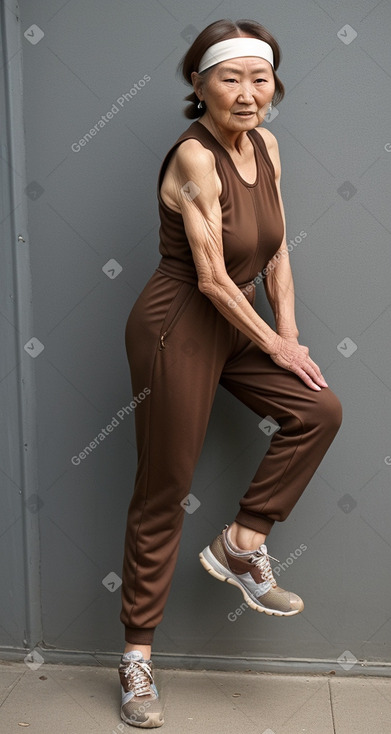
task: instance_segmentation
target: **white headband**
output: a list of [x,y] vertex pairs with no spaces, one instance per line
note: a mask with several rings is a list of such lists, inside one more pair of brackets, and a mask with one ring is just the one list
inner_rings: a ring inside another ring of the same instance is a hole
[[199,73],[220,62],[230,59],[247,56],[254,56],[262,58],[268,61],[273,68],[273,50],[269,44],[259,39],[244,37],[235,37],[235,38],[224,40],[209,47],[202,57],[199,65],[198,72]]

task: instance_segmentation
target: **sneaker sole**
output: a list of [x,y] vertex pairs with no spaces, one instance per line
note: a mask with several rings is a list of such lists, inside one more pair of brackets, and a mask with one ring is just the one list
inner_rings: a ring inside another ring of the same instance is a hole
[[134,726],[141,728],[154,728],[162,726],[164,724],[164,720],[159,713],[153,713],[149,714],[147,720],[143,722],[138,722],[125,716],[121,710],[121,719],[128,724]]
[[203,551],[198,554],[202,565],[208,572],[218,580],[230,583],[240,589],[247,604],[254,610],[260,612],[264,612],[268,615],[281,616],[293,616],[301,612],[304,608],[304,606],[300,609],[285,612],[268,608],[258,602],[255,602],[244,585],[240,582],[238,578],[222,565],[215,557],[211,551],[208,545]]

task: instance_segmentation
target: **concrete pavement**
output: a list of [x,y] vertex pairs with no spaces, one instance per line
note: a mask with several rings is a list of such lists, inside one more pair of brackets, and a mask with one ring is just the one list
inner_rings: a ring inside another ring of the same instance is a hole
[[[207,670],[198,671],[157,669],[155,677],[165,708],[165,725],[159,730],[164,734],[299,734],[391,734],[391,679],[378,677],[338,677],[331,675],[295,675],[249,672],[219,672]],[[23,662],[8,662],[0,659],[0,731],[4,734],[14,734],[26,731],[32,734],[120,734],[125,731],[129,734],[137,729],[124,724],[119,717],[119,681],[117,671],[114,667],[43,664],[33,671]]]

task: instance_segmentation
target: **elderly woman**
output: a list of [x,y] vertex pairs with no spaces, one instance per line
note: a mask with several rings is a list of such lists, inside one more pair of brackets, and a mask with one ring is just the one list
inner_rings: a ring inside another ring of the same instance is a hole
[[[265,541],[275,521],[285,520],[312,477],[341,424],[341,406],[306,347],[299,344],[294,312],[294,290],[285,233],[285,223],[280,191],[280,162],[276,137],[260,126],[272,104],[281,101],[285,90],[277,75],[281,50],[272,35],[257,22],[220,20],[201,31],[180,64],[185,80],[194,86],[186,116],[195,120],[168,151],[158,176],[161,262],[137,300],[126,324],[126,345],[134,394],[151,390],[135,411],[138,463],[134,492],[129,508],[124,554],[121,620],[125,627],[125,650],[119,666],[122,694],[121,718],[128,723],[147,728],[161,726],[163,720],[150,657],[154,630],[161,620],[176,562],[186,500],[203,443],[217,386],[222,385],[258,415],[271,439],[269,448],[242,500],[234,520],[200,554],[201,564],[215,577],[239,588],[251,609],[273,615],[294,616],[305,607],[300,597],[277,586],[272,572]],[[275,330],[254,310],[255,283],[262,281],[275,318]]]

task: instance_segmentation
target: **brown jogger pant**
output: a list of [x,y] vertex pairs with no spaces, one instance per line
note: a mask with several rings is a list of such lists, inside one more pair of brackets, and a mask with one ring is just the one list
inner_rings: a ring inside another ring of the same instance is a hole
[[[321,461],[339,428],[342,415],[341,404],[330,388],[323,388],[318,392],[307,387],[298,376],[276,365],[271,358],[226,320],[194,284],[174,279],[157,270],[139,297],[129,316],[126,328],[126,346],[131,372],[133,393],[135,397],[149,387],[150,392],[135,409],[138,464],[134,492],[129,508],[125,541],[122,583],[122,608],[120,618],[124,625],[126,642],[151,645],[155,628],[162,618],[176,562],[184,514],[181,502],[189,492],[196,464],[201,451],[218,382],[262,418],[270,416],[281,426],[272,436],[270,446],[240,504],[240,509],[235,519],[242,525],[267,535],[276,521],[283,521],[289,515]],[[250,302],[254,302],[255,288],[243,291]],[[222,514],[222,524],[228,521]]]

